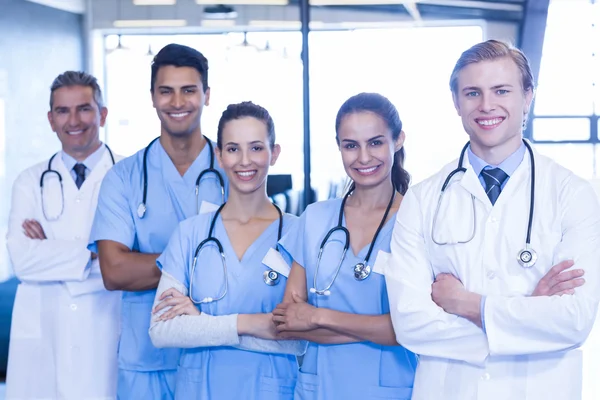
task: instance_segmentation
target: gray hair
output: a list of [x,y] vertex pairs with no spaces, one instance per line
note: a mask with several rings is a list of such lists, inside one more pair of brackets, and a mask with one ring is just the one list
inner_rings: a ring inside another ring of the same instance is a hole
[[101,89],[95,77],[87,73],[78,71],[66,71],[55,78],[50,88],[51,91],[50,96],[50,111],[53,107],[53,93],[57,90],[63,87],[82,86],[92,88],[93,92],[94,100],[101,110],[104,106]]

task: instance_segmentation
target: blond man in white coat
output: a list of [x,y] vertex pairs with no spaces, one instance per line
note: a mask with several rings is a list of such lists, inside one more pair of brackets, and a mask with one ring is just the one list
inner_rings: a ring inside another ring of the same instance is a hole
[[548,158],[536,153],[522,137],[523,126],[529,112],[534,92],[533,76],[523,52],[502,42],[488,40],[465,51],[457,63],[451,78],[451,87],[455,106],[470,140],[459,159],[408,191],[399,210],[391,244],[391,259],[385,271],[392,319],[398,342],[420,355],[413,394],[415,400],[576,400],[582,397],[582,354],[579,348],[586,339],[594,323],[600,295],[600,211],[597,198],[590,184]]
[[96,255],[87,250],[87,243],[102,178],[115,162],[112,151],[99,140],[99,130],[105,123],[107,108],[103,105],[101,91],[95,78],[83,72],[67,71],[56,78],[51,87],[49,121],[63,148],[51,158],[31,167],[20,174],[14,182],[7,243],[15,274],[20,281],[13,309],[7,376],[7,400],[59,399],[64,400],[107,400],[116,398],[117,344],[119,335],[120,293],[105,291]]

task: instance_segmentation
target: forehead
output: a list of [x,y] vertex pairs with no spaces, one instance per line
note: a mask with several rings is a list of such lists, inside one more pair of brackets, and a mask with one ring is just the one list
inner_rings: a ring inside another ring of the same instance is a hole
[[491,60],[487,60],[469,64],[458,73],[458,89],[459,91],[466,87],[478,87],[485,88],[508,84],[515,86],[521,86],[521,73],[517,65],[513,59],[509,57],[504,57]]
[[178,67],[169,65],[158,68],[155,83],[156,86],[183,87],[195,85],[200,87],[202,86],[201,75],[194,67]]
[[227,142],[232,141],[238,143],[260,140],[265,141],[268,135],[266,123],[253,117],[243,117],[241,118],[232,120],[227,122],[223,128],[223,142]]
[[94,93],[92,87],[86,86],[75,85],[73,86],[67,86],[59,88],[52,93],[53,107],[71,107],[86,104],[95,104],[94,97]]
[[355,138],[362,135],[367,135],[371,137],[375,135],[390,133],[390,128],[382,117],[375,113],[368,111],[362,111],[349,114],[343,117],[341,121],[338,133],[338,137],[342,140]]

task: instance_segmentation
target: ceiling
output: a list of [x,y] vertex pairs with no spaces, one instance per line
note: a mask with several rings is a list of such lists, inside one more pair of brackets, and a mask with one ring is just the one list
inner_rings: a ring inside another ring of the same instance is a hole
[[[312,7],[311,15],[317,16],[326,23],[347,21],[416,22],[424,22],[446,20],[482,20],[520,24],[523,19],[526,3],[533,0],[310,0]],[[28,0],[38,3],[72,12],[90,15],[93,28],[100,29],[114,28],[117,20],[133,21],[136,28],[143,26],[144,21],[161,21],[174,25],[165,25],[165,27],[199,26],[207,16],[206,8],[214,5],[216,0]],[[243,25],[245,21],[253,19],[295,21],[299,20],[299,0],[223,0],[222,4],[229,5],[237,14],[236,25]],[[213,14],[211,19],[227,19]]]

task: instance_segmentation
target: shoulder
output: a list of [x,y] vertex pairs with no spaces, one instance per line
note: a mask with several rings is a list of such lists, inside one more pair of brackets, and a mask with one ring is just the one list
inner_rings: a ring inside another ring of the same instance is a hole
[[39,185],[41,178],[41,176],[48,168],[49,159],[33,165],[20,172],[15,180],[15,185],[19,184],[23,184],[33,182],[37,182]]
[[308,206],[304,212],[308,216],[323,216],[331,213],[332,211],[337,210],[338,214],[341,206],[342,198],[336,198],[334,199],[330,199],[313,203]]
[[177,229],[183,237],[184,235],[194,234],[201,230],[203,235],[207,235],[205,231],[214,218],[215,212],[212,212],[199,214],[186,219],[180,222]]
[[[577,200],[581,195],[594,198],[597,196],[591,182],[577,175],[573,172],[546,156],[535,153],[536,179],[540,179],[544,192],[557,193],[560,198],[565,201],[569,201],[573,199]],[[539,185],[536,182],[536,191]]]
[[443,168],[433,175],[420,182],[409,187],[407,194],[411,193],[412,194],[419,198],[426,196],[431,193],[432,190],[439,191],[450,173],[456,169],[458,165],[458,158],[449,163],[444,166]]

